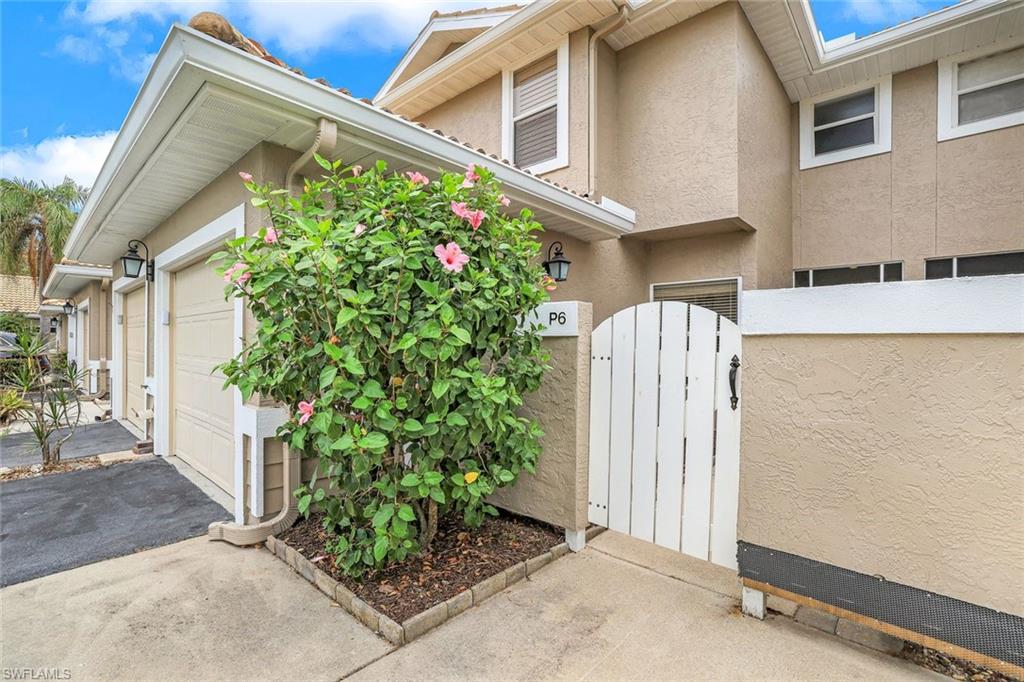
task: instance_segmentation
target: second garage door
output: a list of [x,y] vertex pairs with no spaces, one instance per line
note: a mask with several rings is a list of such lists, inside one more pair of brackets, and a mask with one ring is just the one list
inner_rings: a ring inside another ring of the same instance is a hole
[[224,377],[215,367],[233,356],[233,303],[224,300],[223,283],[209,265],[199,262],[174,274],[171,317],[172,328],[171,359],[171,451],[233,496],[234,486],[233,420],[233,395],[222,388]]
[[146,292],[145,287],[139,287],[124,296],[124,349],[125,356],[124,389],[125,401],[124,410],[126,419],[135,429],[138,436],[145,437],[146,424],[143,414],[146,409],[146,394],[143,385],[145,381],[145,302]]

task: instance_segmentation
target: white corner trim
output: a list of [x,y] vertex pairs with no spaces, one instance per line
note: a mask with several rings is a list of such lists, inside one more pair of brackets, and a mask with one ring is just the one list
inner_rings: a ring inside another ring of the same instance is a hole
[[941,334],[1024,333],[1024,275],[1002,275],[985,277],[843,285],[815,288],[763,290],[748,290],[741,293],[740,327],[744,335],[832,334]]
[[[161,456],[169,456],[171,412],[170,395],[170,325],[161,323],[170,316],[171,277],[174,272],[188,266],[216,250],[225,239],[245,235],[245,204],[240,204],[162,252],[155,259],[156,272],[154,362],[155,375],[154,452]],[[241,395],[237,388],[233,388],[234,402],[233,420],[234,428],[234,515],[236,523],[244,523],[244,461],[240,425]],[[234,303],[234,353],[240,352],[243,347],[244,304],[241,298],[235,298]]]
[[569,163],[568,139],[569,125],[569,35],[564,35],[556,44],[543,47],[503,69],[502,74],[502,157],[514,163],[513,86],[515,72],[552,52],[556,52],[557,95],[556,126],[556,156],[552,159],[539,163],[524,169],[536,175],[540,175],[567,167]]
[[[130,278],[122,276],[113,282],[111,286],[112,313],[111,320],[111,341],[110,384],[111,406],[113,418],[123,423],[127,423],[125,411],[124,378],[123,374],[125,361],[125,348],[124,341],[125,327],[123,318],[124,312],[124,298],[127,293],[145,284],[145,278]],[[129,429],[137,435],[134,425]]]
[[238,427],[242,434],[249,437],[250,477],[249,505],[252,516],[261,517],[264,512],[264,462],[265,440],[276,435],[277,429],[289,419],[288,410],[282,407],[260,407],[252,405],[241,404],[237,413]]
[[[802,170],[884,153],[891,152],[892,77],[891,73],[876,79],[801,100],[799,104],[800,168]],[[819,155],[814,154],[814,105],[837,99],[873,87],[875,91],[875,140],[873,144],[859,146]]]
[[938,60],[937,128],[938,142],[1024,124],[1024,110],[961,125],[958,120],[959,114],[957,76],[959,64],[1015,47],[1010,39],[999,43]]

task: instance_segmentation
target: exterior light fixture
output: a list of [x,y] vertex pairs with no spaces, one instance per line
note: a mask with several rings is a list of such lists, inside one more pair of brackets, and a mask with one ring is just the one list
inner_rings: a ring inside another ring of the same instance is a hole
[[[121,258],[122,266],[126,277],[131,278],[137,278],[141,275],[143,267],[145,266],[147,281],[154,281],[153,261],[149,259],[149,255],[148,246],[143,242],[139,240],[131,240],[128,245],[129,249]],[[139,245],[145,250],[145,257],[140,256],[138,250]]]
[[[549,246],[548,253],[548,259],[543,262],[543,267],[554,281],[559,282],[564,282],[567,278],[571,262],[564,257],[562,242],[556,241]],[[552,257],[552,250],[554,253]]]
[[69,316],[73,314],[75,310],[75,304],[73,300],[69,299],[64,302],[62,306],[63,311],[65,315]]

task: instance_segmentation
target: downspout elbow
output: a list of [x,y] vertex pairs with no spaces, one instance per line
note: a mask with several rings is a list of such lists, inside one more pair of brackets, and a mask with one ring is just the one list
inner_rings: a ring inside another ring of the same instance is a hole
[[337,140],[337,123],[320,117],[316,134],[311,147],[298,158],[288,169],[285,181],[285,187],[289,192],[293,191],[293,185],[295,177],[313,158],[315,154],[328,155],[334,150]]

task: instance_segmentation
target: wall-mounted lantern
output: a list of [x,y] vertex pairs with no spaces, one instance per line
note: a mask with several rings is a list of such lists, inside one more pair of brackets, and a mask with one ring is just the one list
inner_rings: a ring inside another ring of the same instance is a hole
[[[566,280],[571,262],[564,257],[562,242],[556,241],[549,246],[548,253],[548,259],[543,262],[543,266],[551,278],[557,282],[562,282]],[[554,253],[552,257],[552,250]]]
[[73,300],[69,299],[64,302],[62,306],[63,311],[66,316],[69,316],[73,314],[75,310],[75,304]]
[[[139,240],[131,240],[128,245],[129,249],[121,258],[122,266],[126,277],[131,278],[138,278],[142,272],[143,266],[145,266],[147,281],[154,281],[154,262],[149,259],[149,253],[148,246],[143,242]],[[139,245],[145,250],[145,257],[140,256],[138,250]]]
[[56,334],[58,327],[58,319],[55,317],[51,317],[49,325],[50,334]]

